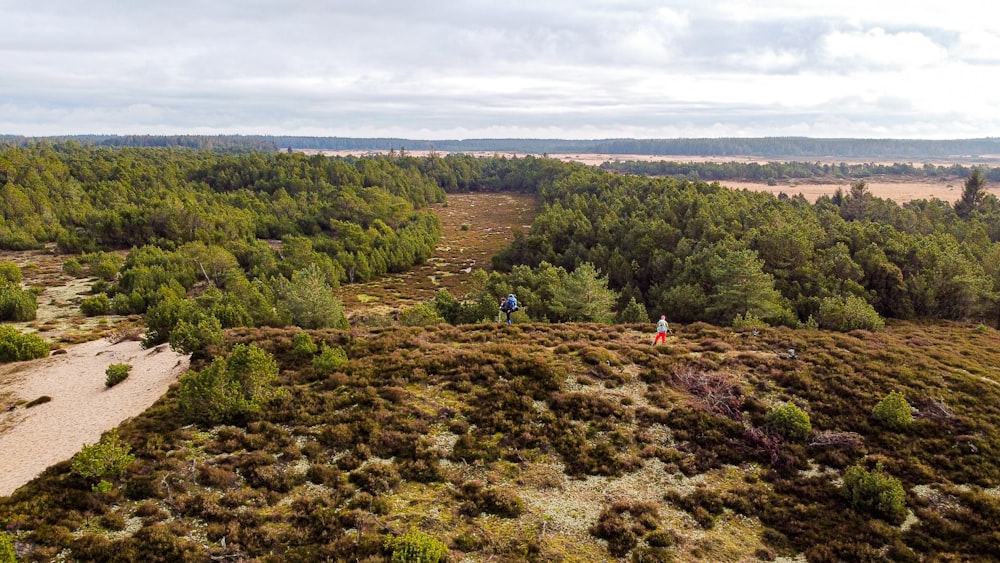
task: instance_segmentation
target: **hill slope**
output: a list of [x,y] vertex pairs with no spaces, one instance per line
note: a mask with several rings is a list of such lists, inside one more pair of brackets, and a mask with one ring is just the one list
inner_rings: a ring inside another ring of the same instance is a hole
[[[79,560],[387,560],[395,537],[414,527],[447,545],[454,561],[753,560],[804,554],[810,560],[996,560],[1000,519],[1000,332],[959,324],[898,324],[879,334],[770,329],[747,333],[698,323],[677,329],[667,346],[653,347],[648,327],[577,324],[362,329],[310,333],[314,341],[346,351],[347,363],[325,365],[291,344],[295,330],[239,330],[229,334],[229,344],[252,341],[277,357],[282,393],[258,416],[218,427],[191,425],[178,414],[176,391],[119,430],[137,457],[114,489],[101,494],[63,462],[0,503],[0,515],[28,560],[47,560],[60,553]],[[899,479],[905,492],[906,515],[891,515],[844,497],[843,477],[854,465]],[[803,439],[782,438],[768,412],[790,400],[810,415],[813,431]],[[915,408],[914,422],[895,431],[875,421],[871,409],[895,389]]]

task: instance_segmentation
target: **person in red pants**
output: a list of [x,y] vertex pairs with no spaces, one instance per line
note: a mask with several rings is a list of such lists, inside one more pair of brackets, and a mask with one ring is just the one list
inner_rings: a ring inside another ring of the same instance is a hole
[[662,315],[656,326],[657,330],[657,333],[653,343],[654,345],[660,342],[661,340],[666,344],[666,337],[668,332],[670,332],[669,326],[667,321],[665,315]]

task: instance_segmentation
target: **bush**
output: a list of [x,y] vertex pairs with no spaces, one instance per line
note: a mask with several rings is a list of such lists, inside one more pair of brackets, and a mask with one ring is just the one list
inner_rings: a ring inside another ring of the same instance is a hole
[[35,319],[37,311],[37,302],[35,294],[31,291],[23,289],[14,283],[6,281],[0,276],[0,321],[24,322]]
[[73,457],[71,470],[78,475],[92,481],[103,480],[107,478],[120,479],[134,459],[134,455],[130,453],[131,447],[126,443],[120,441],[116,430],[112,430],[104,435],[98,443],[91,445],[86,445]]
[[348,364],[348,359],[345,351],[339,347],[335,348],[329,348],[324,341],[321,345],[319,355],[313,359],[313,367],[319,374],[328,375],[344,368]]
[[905,500],[905,493],[899,480],[883,473],[880,462],[873,471],[868,471],[862,467],[857,465],[848,468],[843,477],[843,493],[854,509],[875,515],[895,524],[901,523],[906,515]]
[[783,435],[791,439],[800,440],[808,436],[812,429],[809,415],[793,403],[786,403],[773,409],[766,415],[765,420],[769,426]]
[[101,294],[83,299],[80,305],[81,312],[86,316],[107,315],[110,311],[110,300],[106,294]]
[[438,312],[433,305],[425,304],[417,304],[402,311],[399,317],[400,324],[404,326],[427,326],[445,322],[445,319]]
[[49,352],[49,346],[44,339],[34,334],[22,334],[13,327],[5,325],[0,325],[0,362],[23,361],[47,356]]
[[108,367],[105,372],[106,376],[106,382],[105,380],[106,387],[111,387],[125,380],[128,376],[132,366],[128,364],[121,363],[119,364],[113,364]]
[[872,331],[881,331],[884,327],[884,321],[870,304],[861,297],[853,296],[846,297],[827,297],[820,300],[819,310],[816,317],[816,321],[821,328],[845,332],[858,329],[864,329]]
[[22,280],[22,273],[19,267],[12,262],[8,262],[0,262],[0,285],[2,285],[4,280],[5,280],[13,284],[19,284]]
[[649,323],[650,319],[645,307],[636,301],[635,297],[631,297],[630,301],[626,305],[618,314],[618,322],[623,324],[640,323]]
[[312,357],[319,349],[309,333],[305,332],[297,332],[292,339],[292,354],[295,358],[304,359]]
[[901,430],[907,427],[912,421],[912,415],[911,408],[903,395],[897,391],[892,391],[886,396],[873,408],[872,413],[873,417],[880,423],[891,429],[897,430]]
[[445,560],[449,551],[444,543],[425,533],[415,529],[411,530],[400,536],[387,539],[385,547],[392,550],[391,563],[437,563]]
[[75,278],[79,278],[83,276],[83,268],[80,262],[75,258],[69,258],[63,263],[62,270],[64,273]]
[[179,408],[188,419],[201,422],[216,423],[226,422],[259,412],[263,406],[275,393],[273,385],[278,375],[278,368],[274,359],[269,353],[255,345],[237,344],[227,358],[217,358],[207,367],[199,372],[189,372],[180,378]]
[[179,320],[170,332],[168,341],[173,349],[184,354],[192,354],[206,350],[210,346],[217,346],[223,344],[224,334],[221,323],[215,316],[202,316],[196,323],[183,320]]
[[0,531],[0,563],[16,563],[17,561],[16,553],[14,549],[13,542],[10,536],[5,531]]

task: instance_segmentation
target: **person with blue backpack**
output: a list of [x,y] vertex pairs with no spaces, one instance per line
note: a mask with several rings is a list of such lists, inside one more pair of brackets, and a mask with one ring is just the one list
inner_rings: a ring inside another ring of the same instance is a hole
[[506,314],[506,320],[508,325],[511,325],[511,314],[519,308],[517,300],[514,294],[509,294],[507,298],[501,302],[500,311]]

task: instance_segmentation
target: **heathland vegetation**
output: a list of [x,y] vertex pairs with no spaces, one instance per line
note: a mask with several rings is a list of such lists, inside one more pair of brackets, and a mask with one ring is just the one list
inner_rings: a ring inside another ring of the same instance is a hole
[[[636,561],[763,559],[804,553],[810,561],[996,559],[1000,474],[1000,317],[1000,202],[985,191],[985,172],[971,169],[958,203],[921,200],[903,205],[873,197],[860,179],[848,191],[816,202],[729,189],[702,181],[625,175],[544,158],[476,158],[468,155],[343,158],[255,152],[230,154],[175,148],[108,148],[71,144],[12,146],[0,150],[0,245],[12,249],[47,246],[72,255],[64,269],[95,280],[86,314],[142,314],[147,346],[164,342],[193,354],[193,368],[156,406],[0,502],[0,549],[11,538],[27,560],[353,560],[436,561],[446,559],[563,561],[626,558]],[[535,193],[541,208],[530,228],[494,257],[491,270],[470,270],[467,284],[388,315],[348,315],[333,289],[407,270],[432,255],[442,228],[430,204],[445,204],[446,193],[489,191]],[[0,283],[15,300],[33,300],[14,265],[2,265]],[[667,346],[651,346],[650,314],[668,313],[675,328]],[[511,327],[495,324],[499,298],[512,292],[522,304]]]

